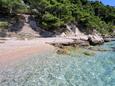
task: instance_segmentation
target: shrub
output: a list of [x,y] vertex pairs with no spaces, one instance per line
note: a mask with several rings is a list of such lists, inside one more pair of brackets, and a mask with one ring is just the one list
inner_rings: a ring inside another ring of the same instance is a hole
[[0,21],[0,29],[6,29],[8,26],[8,22],[2,21]]

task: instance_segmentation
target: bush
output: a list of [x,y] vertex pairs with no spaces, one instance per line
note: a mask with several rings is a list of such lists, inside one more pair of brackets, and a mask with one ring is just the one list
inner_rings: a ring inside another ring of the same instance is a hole
[[8,22],[2,21],[0,21],[0,29],[7,29],[8,27]]
[[[34,16],[38,18],[37,21],[39,21],[39,24],[44,27],[48,29],[53,28],[57,28],[61,26],[62,25],[70,23],[75,22],[79,25],[77,26],[83,26],[87,29],[91,30],[95,29],[101,33],[106,34],[104,33],[108,33],[112,31],[112,27],[111,26],[115,24],[115,7],[107,6],[106,6],[100,2],[96,1],[85,0],[0,0],[0,8],[4,8],[7,10],[4,10],[9,12],[9,14],[14,13],[30,13],[30,10],[31,8],[31,12],[33,13],[34,12],[36,15]],[[28,5],[29,6],[30,9],[27,8],[26,5]],[[25,4],[21,2],[25,1]],[[34,11],[32,12],[32,9]]]
[[27,13],[29,13],[27,14],[31,13],[30,9],[29,8],[25,6],[22,6],[16,9],[17,14],[18,13],[23,13],[21,14]]
[[112,29],[115,29],[115,26],[112,26]]
[[47,12],[48,13],[45,13],[42,17],[42,25],[48,28],[55,28],[60,26],[64,24],[65,23],[60,20],[60,19],[53,15]]

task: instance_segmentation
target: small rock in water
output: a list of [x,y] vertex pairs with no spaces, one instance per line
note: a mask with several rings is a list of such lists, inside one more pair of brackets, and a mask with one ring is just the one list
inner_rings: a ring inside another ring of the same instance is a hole
[[97,35],[89,35],[89,37],[88,41],[89,41],[91,45],[96,45],[105,43],[104,42],[104,41],[102,37],[96,34]]
[[56,53],[59,54],[68,54],[69,51],[66,49],[58,49]]

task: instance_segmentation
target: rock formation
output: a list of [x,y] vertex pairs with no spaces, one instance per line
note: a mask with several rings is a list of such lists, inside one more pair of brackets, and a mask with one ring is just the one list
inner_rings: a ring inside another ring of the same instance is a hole
[[82,44],[87,45],[88,45],[87,41],[88,42],[92,45],[96,45],[105,43],[104,42],[104,40],[100,34],[96,32],[98,31],[95,30],[91,33],[93,34],[86,35],[82,32],[81,32],[77,26],[73,24],[69,25],[66,25],[67,31],[68,31],[69,35],[65,33],[68,33],[66,32],[64,32],[60,35],[63,37],[67,37],[65,38],[71,39],[75,41],[76,41],[77,45],[79,43],[77,42],[78,40],[81,44],[82,46]]
[[91,45],[95,45],[102,44],[104,43],[104,39],[100,36],[96,34],[94,35],[89,35],[88,37],[88,41],[89,41]]

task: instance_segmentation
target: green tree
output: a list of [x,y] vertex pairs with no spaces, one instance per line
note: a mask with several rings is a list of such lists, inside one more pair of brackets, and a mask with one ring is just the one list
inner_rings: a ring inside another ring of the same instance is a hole
[[9,11],[9,13],[13,13],[13,12],[16,8],[17,7],[21,5],[22,5],[22,0],[0,0],[1,7],[7,8]]
[[35,15],[36,19],[42,27],[44,27],[48,29],[53,28],[57,28],[65,24],[76,22],[77,22],[78,26],[85,26],[83,27],[90,30],[95,29],[102,33],[109,32],[111,31],[111,26],[113,25],[114,27],[115,23],[115,7],[109,6],[107,6],[100,2],[95,0],[0,0],[0,9],[4,8],[6,9],[2,12],[8,12],[9,14],[14,13],[18,13],[16,12],[21,11],[23,14],[26,10],[27,11],[26,7],[22,7],[24,6],[24,3],[29,6],[30,10],[31,8],[31,13]]

